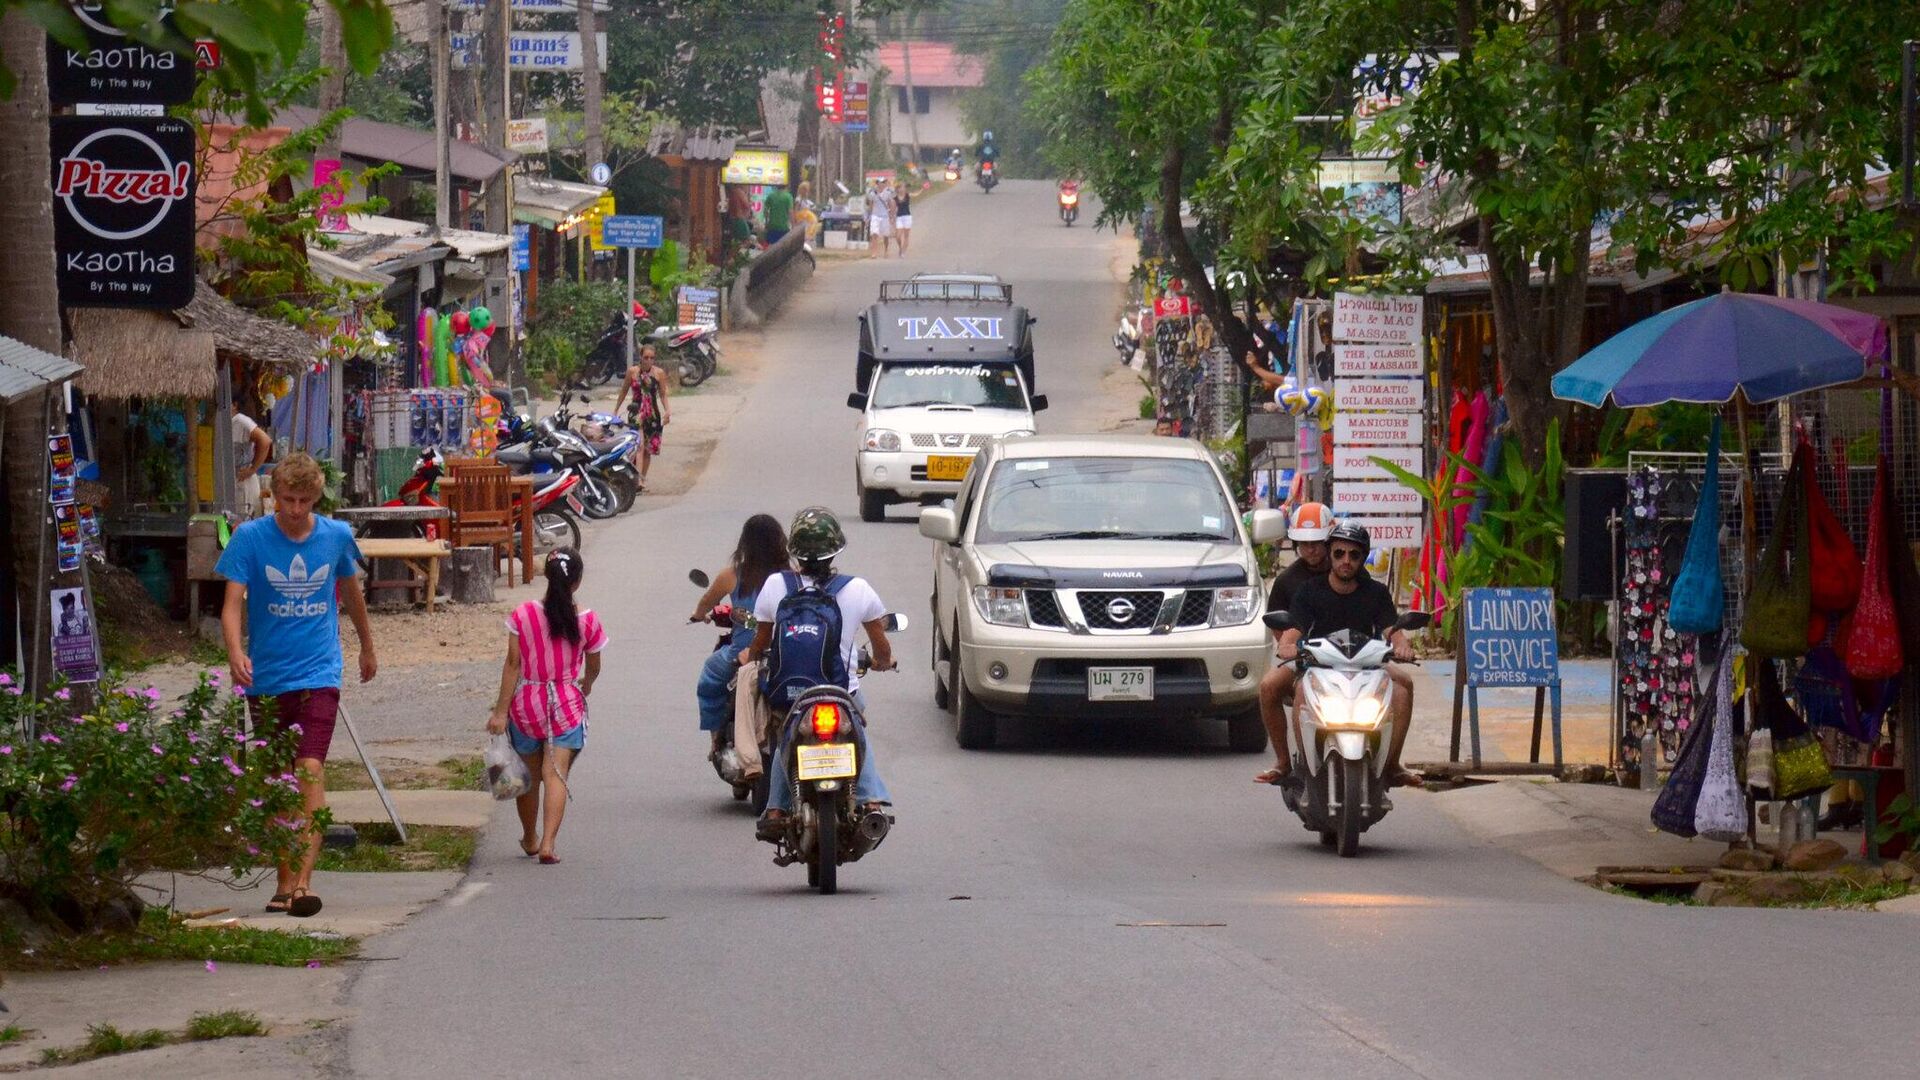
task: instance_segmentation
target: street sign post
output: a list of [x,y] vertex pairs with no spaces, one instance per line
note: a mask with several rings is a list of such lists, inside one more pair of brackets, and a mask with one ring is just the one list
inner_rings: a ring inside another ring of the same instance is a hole
[[664,245],[664,220],[662,216],[646,215],[611,215],[602,220],[602,241],[605,246],[627,249],[627,311],[626,362],[628,367],[632,367],[634,355],[635,320],[632,313],[635,299],[636,251],[643,248],[656,250]]
[[1555,596],[1551,587],[1526,588],[1480,588],[1463,590],[1460,612],[1450,761],[1459,762],[1463,693],[1467,700],[1471,730],[1472,766],[1482,766],[1478,693],[1479,688],[1535,688],[1535,697],[1530,764],[1539,765],[1544,709],[1550,694],[1552,710],[1553,766],[1556,772],[1562,766],[1561,681],[1558,666]]

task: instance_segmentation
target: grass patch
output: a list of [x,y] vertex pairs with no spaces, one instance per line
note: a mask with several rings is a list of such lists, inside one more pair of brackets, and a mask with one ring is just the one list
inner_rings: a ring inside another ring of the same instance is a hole
[[0,1029],[0,1045],[8,1045],[23,1040],[29,1032],[19,1024],[15,1023]]
[[199,1013],[193,1017],[184,1033],[176,1034],[155,1028],[125,1034],[110,1024],[89,1025],[87,1040],[76,1048],[43,1050],[40,1055],[41,1065],[65,1065],[147,1050],[188,1041],[204,1041],[227,1038],[264,1036],[267,1032],[265,1025],[252,1013],[234,1010],[215,1013]]
[[[485,767],[480,754],[451,756],[433,765],[399,763],[382,766],[382,781],[389,790],[442,790],[483,791]],[[360,760],[336,760],[325,763],[325,781],[329,791],[362,790],[372,788],[371,779]]]
[[1601,887],[1604,892],[1620,896],[1662,904],[1668,906],[1701,906],[1690,893],[1662,892],[1643,893],[1615,885],[1606,885]]
[[62,939],[31,952],[12,947],[0,956],[0,969],[19,971],[72,969],[141,961],[186,960],[302,967],[312,961],[330,961],[351,955],[358,948],[354,939],[323,937],[249,927],[187,927],[168,910],[147,909],[138,929],[128,933],[87,935]]
[[1759,906],[1805,908],[1866,910],[1881,902],[1906,896],[1911,890],[1906,883],[1880,881],[1867,883],[1862,883],[1837,878],[1807,881],[1801,898],[1797,900],[1759,900]]
[[408,843],[401,844],[392,826],[384,822],[357,826],[360,842],[350,849],[323,848],[317,868],[328,871],[371,872],[457,870],[466,868],[473,858],[477,842],[477,830],[437,826],[415,826],[408,828]]
[[220,1012],[195,1014],[190,1021],[185,1033],[186,1040],[203,1041],[227,1038],[265,1036],[268,1030],[255,1013],[237,1010],[226,1010]]
[[174,1041],[169,1033],[159,1029],[152,1029],[131,1033],[123,1033],[109,1023],[88,1026],[88,1039],[78,1047],[67,1049],[49,1049],[41,1051],[40,1060],[43,1065],[63,1065],[156,1048]]

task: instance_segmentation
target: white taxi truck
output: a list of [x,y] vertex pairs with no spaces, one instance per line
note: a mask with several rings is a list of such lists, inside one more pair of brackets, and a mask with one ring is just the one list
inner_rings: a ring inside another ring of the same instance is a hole
[[981,448],[951,505],[922,509],[919,530],[934,542],[933,655],[937,703],[956,714],[959,744],[969,750],[993,746],[1000,714],[1064,720],[1225,718],[1232,748],[1255,753],[1267,744],[1258,706],[1258,685],[1273,652],[1263,623],[1265,593],[1252,545],[1279,540],[1286,524],[1280,511],[1255,510],[1244,529],[1219,467],[1204,446],[1191,440],[1142,436],[1066,435],[996,440]]
[[883,282],[879,301],[862,314],[856,389],[847,402],[862,413],[856,436],[856,491],[863,521],[881,521],[889,503],[943,499],[957,493],[977,451],[996,437],[1034,434],[1034,413],[1047,407],[1045,396],[1033,392],[1031,317],[1011,301],[1011,287],[987,275],[921,275],[908,281]]

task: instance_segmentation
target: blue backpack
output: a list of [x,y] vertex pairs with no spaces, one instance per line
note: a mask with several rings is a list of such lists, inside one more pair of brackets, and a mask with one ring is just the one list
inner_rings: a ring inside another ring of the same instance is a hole
[[762,692],[774,709],[787,710],[797,695],[815,686],[829,684],[845,688],[851,681],[841,649],[842,619],[836,596],[853,578],[836,574],[823,585],[791,571],[781,572],[788,591],[780,601],[773,618],[771,648],[762,683]]

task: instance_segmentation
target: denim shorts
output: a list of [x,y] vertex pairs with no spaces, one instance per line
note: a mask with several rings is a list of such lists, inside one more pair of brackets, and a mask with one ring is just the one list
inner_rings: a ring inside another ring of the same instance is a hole
[[[537,738],[525,734],[516,725],[508,724],[508,731],[513,750],[523,756],[530,756],[541,751],[549,740]],[[577,752],[584,750],[586,727],[584,722],[572,729],[551,739],[551,743],[554,747],[568,749]]]

